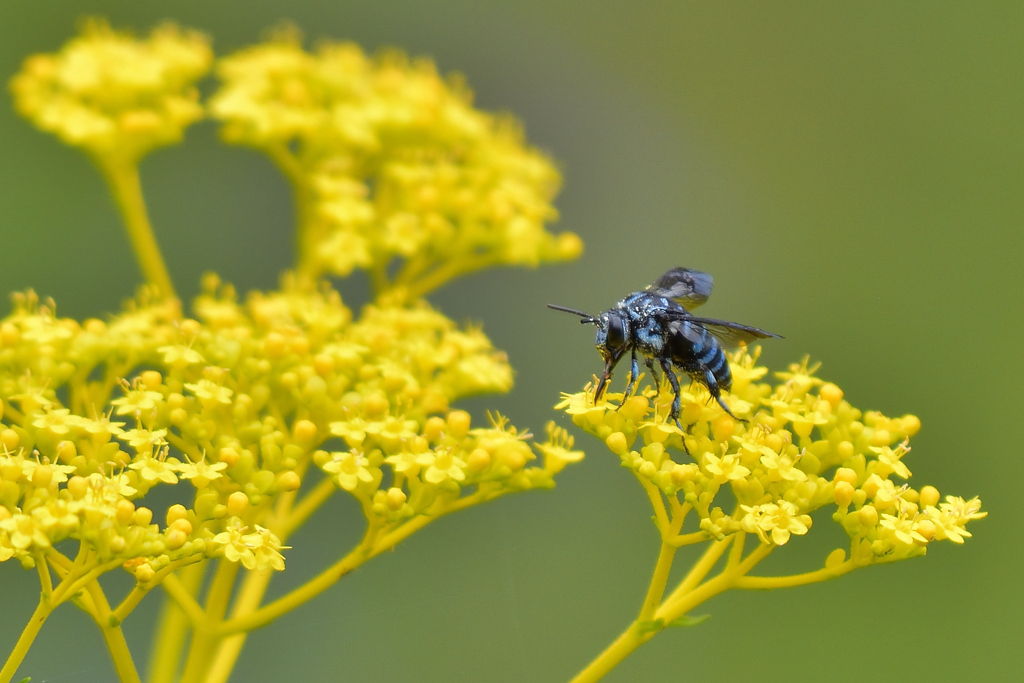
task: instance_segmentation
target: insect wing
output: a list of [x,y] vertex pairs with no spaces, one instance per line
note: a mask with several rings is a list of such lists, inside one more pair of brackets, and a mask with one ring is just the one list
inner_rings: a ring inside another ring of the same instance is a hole
[[651,293],[675,300],[688,309],[697,307],[706,302],[712,292],[713,280],[711,275],[699,271],[678,267],[666,272],[647,289]]
[[782,339],[780,335],[757,328],[723,320],[686,316],[685,321],[698,324],[709,332],[726,348],[734,348],[740,345],[744,345],[756,340],[773,337]]

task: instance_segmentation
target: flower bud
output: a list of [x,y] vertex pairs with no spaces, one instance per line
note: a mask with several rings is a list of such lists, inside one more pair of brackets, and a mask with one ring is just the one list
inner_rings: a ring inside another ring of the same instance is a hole
[[491,464],[491,456],[485,449],[477,448],[468,455],[466,460],[469,470],[476,473],[484,471]]
[[153,511],[146,507],[140,507],[135,510],[134,519],[135,524],[141,527],[147,526],[152,522]]
[[232,447],[225,447],[220,450],[218,455],[220,462],[226,463],[229,467],[233,467],[237,463],[240,456],[237,450]]
[[389,510],[396,511],[400,510],[405,504],[407,497],[404,491],[401,488],[393,487],[388,489],[386,496],[386,503]]
[[[7,427],[0,432],[0,446],[4,447],[8,452],[12,452],[19,447],[20,438],[17,432]],[[69,442],[61,442],[64,443],[71,443]]]
[[561,232],[556,239],[556,247],[559,259],[566,260],[573,260],[579,257],[583,251],[583,243],[580,237],[574,233],[570,232]]
[[825,561],[825,568],[831,569],[843,563],[846,558],[846,554],[845,550],[841,548],[837,548],[829,554]]
[[166,547],[171,550],[176,550],[182,547],[187,540],[187,536],[183,531],[176,529],[172,529],[165,534],[165,539]]
[[623,417],[636,423],[641,421],[648,411],[649,405],[648,400],[642,396],[632,396],[624,402],[619,412]]
[[677,486],[682,486],[687,481],[692,478],[695,472],[695,467],[681,464],[675,464],[671,471],[671,481]]
[[852,468],[838,468],[833,479],[834,483],[845,482],[851,485],[855,485],[857,481],[857,474]]
[[313,367],[315,372],[322,377],[328,377],[334,372],[335,366],[335,361],[332,356],[325,354],[319,354],[313,358]]
[[435,442],[439,441],[446,428],[446,423],[444,419],[437,416],[428,418],[424,426],[424,436],[431,442]]
[[843,397],[843,391],[836,385],[832,383],[826,383],[819,388],[819,396],[830,404],[833,409],[837,408]]
[[48,487],[53,478],[53,470],[52,466],[45,464],[36,466],[32,474],[32,485],[38,488],[44,488]]
[[294,438],[297,443],[307,445],[311,443],[315,438],[317,434],[317,427],[311,420],[297,420],[293,427]]
[[187,517],[187,510],[182,504],[171,505],[166,514],[166,522],[168,526],[172,525],[177,519],[183,519]]
[[12,347],[17,345],[20,340],[20,330],[16,325],[10,322],[4,322],[0,327],[0,342],[5,347]]
[[77,500],[82,498],[88,490],[89,486],[88,481],[82,477],[77,475],[72,477],[71,477],[67,483],[67,488],[72,497]]
[[286,470],[277,475],[277,483],[281,490],[286,491],[293,491],[298,490],[301,486],[301,479],[295,471],[290,470]]
[[162,386],[162,376],[160,372],[154,370],[150,370],[142,373],[140,377],[142,384],[148,389],[154,391],[158,389]]
[[471,424],[471,417],[466,411],[458,410],[450,412],[447,418],[447,426],[452,436],[457,439],[461,439],[467,435]]
[[119,499],[115,506],[115,517],[118,523],[124,525],[130,524],[135,518],[136,509],[133,502],[125,499]]
[[716,442],[728,441],[733,435],[735,427],[735,420],[728,415],[723,415],[715,420],[712,426],[712,433]]
[[621,456],[625,453],[628,447],[626,436],[621,432],[612,432],[605,440],[608,447],[614,454]]
[[849,482],[840,480],[835,484],[833,494],[836,505],[844,508],[848,506],[853,499],[855,489]]
[[144,563],[136,568],[134,574],[138,583],[145,583],[151,581],[155,576],[155,571],[149,563]]
[[871,505],[866,505],[857,512],[859,521],[863,527],[872,527],[877,525],[879,517],[876,508]]
[[233,516],[241,516],[249,506],[249,500],[247,495],[240,491],[235,491],[228,497],[227,508],[227,513]]
[[934,506],[940,501],[940,493],[935,487],[928,485],[920,489],[919,501],[920,507]]
[[124,537],[118,535],[111,538],[109,544],[109,548],[113,553],[118,554],[122,553],[125,550],[127,543]]
[[902,429],[907,436],[911,437],[918,433],[921,427],[921,420],[915,415],[909,414],[901,418]]
[[[915,531],[928,541],[932,540],[934,537],[936,529],[935,525],[931,520],[925,519],[916,524]],[[915,542],[920,545],[924,545],[920,542],[915,539]]]
[[191,523],[188,519],[182,518],[177,520],[169,526],[171,529],[180,531],[187,536],[192,534],[193,528]]

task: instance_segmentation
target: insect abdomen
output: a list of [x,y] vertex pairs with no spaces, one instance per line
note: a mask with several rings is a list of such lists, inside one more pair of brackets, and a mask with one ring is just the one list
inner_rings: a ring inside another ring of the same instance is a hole
[[732,377],[728,362],[724,351],[714,336],[701,326],[702,348],[698,361],[713,373],[720,388],[727,391],[731,388]]
[[720,388],[728,391],[731,387],[732,377],[726,356],[721,346],[715,337],[702,326],[685,322],[672,348],[673,363],[704,384],[704,369],[710,370]]

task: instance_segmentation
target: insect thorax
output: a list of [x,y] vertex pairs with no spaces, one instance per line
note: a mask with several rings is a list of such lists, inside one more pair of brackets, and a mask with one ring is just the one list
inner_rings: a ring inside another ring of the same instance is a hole
[[630,342],[637,352],[647,357],[658,358],[662,356],[665,350],[667,329],[661,315],[669,306],[668,302],[660,297],[656,297],[644,292],[636,292],[619,302],[617,309],[629,322],[630,334]]

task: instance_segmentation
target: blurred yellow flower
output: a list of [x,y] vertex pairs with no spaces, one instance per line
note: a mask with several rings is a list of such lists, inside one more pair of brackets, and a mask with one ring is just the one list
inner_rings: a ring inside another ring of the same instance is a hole
[[153,148],[180,141],[184,128],[203,117],[203,110],[194,83],[207,72],[213,58],[206,38],[195,32],[183,31],[170,24],[155,29],[147,40],[139,41],[126,34],[113,31],[104,21],[90,20],[85,25],[81,36],[72,40],[57,54],[35,55],[26,60],[21,72],[10,82],[18,111],[42,129],[55,133],[68,144],[82,147],[97,156],[136,160]]

